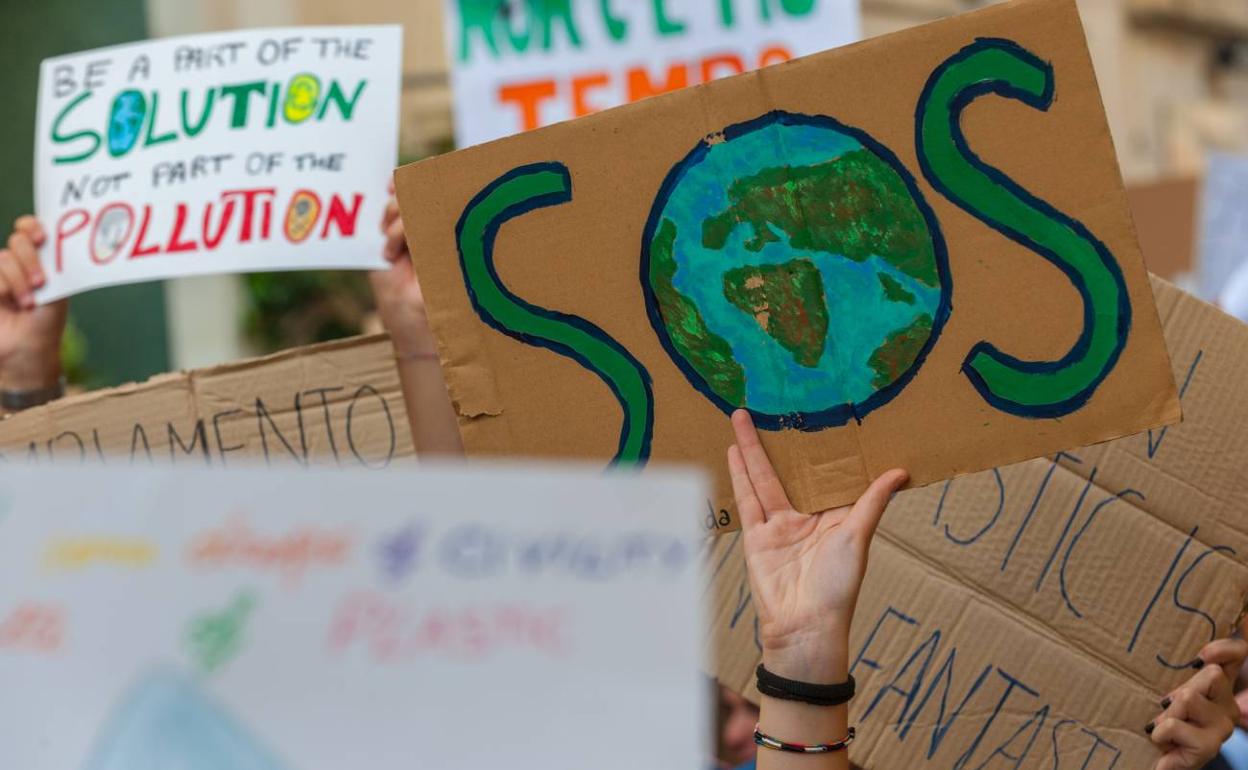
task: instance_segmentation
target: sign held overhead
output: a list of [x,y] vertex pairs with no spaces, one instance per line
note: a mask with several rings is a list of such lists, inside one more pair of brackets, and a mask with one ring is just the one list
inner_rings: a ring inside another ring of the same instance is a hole
[[[468,453],[585,456],[634,463],[655,459],[701,460],[721,475],[709,521],[716,529],[735,525],[722,455],[731,435],[726,412],[749,409],[798,508],[813,511],[852,501],[883,469],[902,465],[921,484],[1176,422],[1181,412],[1075,4],[1067,0],[1023,0],[404,167],[396,175],[407,231]],[[618,432],[604,428],[608,414],[620,420]]]
[[401,30],[395,26],[376,27],[314,27],[253,30],[173,38],[100,49],[44,60],[41,70],[35,154],[36,212],[50,235],[42,253],[48,284],[35,295],[42,303],[99,286],[213,272],[382,267],[382,235],[376,228],[386,204],[386,180],[396,160]]

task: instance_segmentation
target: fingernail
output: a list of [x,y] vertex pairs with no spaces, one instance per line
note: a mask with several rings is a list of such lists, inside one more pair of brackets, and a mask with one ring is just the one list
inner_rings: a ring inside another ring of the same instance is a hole
[[1146,734],[1152,734],[1156,726],[1156,723],[1151,721],[1145,726],[1144,730]]
[[1197,658],[1191,665],[1192,668],[1198,670],[1202,668],[1206,664],[1201,658]]
[[1160,704],[1162,709],[1166,709],[1171,705],[1172,701],[1171,697],[1166,697],[1161,700]]

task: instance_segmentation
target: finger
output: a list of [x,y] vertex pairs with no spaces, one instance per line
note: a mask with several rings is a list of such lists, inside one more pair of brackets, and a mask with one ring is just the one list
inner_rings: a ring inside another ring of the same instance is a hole
[[45,282],[45,277],[34,242],[23,232],[18,231],[11,235],[8,242],[9,248],[31,286],[40,288]]
[[1153,743],[1158,746],[1164,748],[1175,746],[1191,749],[1199,749],[1204,747],[1204,731],[1192,724],[1172,717],[1164,717],[1156,722],[1149,736]]
[[[0,273],[0,303],[9,306],[16,305],[16,300],[8,283]],[[7,250],[0,250],[0,263],[10,261],[12,257]]]
[[1200,650],[1198,657],[1202,665],[1214,665],[1221,666],[1229,679],[1233,680],[1237,678],[1245,660],[1248,656],[1248,640],[1227,638],[1216,640],[1207,644]]
[[383,213],[382,226],[382,230],[387,230],[394,220],[400,218],[400,211],[396,200],[392,198],[388,201]]
[[1164,713],[1158,717],[1159,721],[1164,718],[1173,718],[1204,728],[1233,724],[1233,718],[1229,713],[1208,697],[1194,689],[1180,689],[1170,701]]
[[747,533],[757,526],[766,522],[766,516],[752,486],[740,448],[734,444],[728,448],[728,464],[737,508],[741,518],[742,528]]
[[[5,252],[7,258],[0,262],[0,274],[8,285],[14,300],[19,306],[26,308],[33,308],[33,299],[29,285],[24,272],[11,249]],[[11,244],[15,238],[10,238]]]
[[908,472],[902,469],[893,469],[876,478],[853,506],[848,519],[854,529],[869,540],[874,534],[893,494],[901,488],[909,479]]
[[23,233],[32,241],[36,248],[41,247],[46,239],[46,234],[41,224],[38,219],[31,215],[25,215],[17,219],[14,224],[14,230]]
[[386,260],[391,263],[396,262],[406,254],[406,244],[404,228],[401,220],[396,220],[385,230],[386,238],[383,253]]
[[767,513],[791,510],[792,506],[760,440],[748,411],[738,409],[733,414],[731,419],[736,439],[736,443],[740,450],[750,481],[763,508]]

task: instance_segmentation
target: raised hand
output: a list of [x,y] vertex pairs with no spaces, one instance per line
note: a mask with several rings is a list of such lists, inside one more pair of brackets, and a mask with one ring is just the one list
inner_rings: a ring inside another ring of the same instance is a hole
[[46,277],[37,252],[46,240],[46,233],[33,216],[23,216],[15,222],[13,231],[7,239],[7,248],[0,250],[0,384],[9,389],[39,389],[55,385],[60,376],[60,345],[66,322],[68,303],[64,300],[41,306],[35,304],[34,291],[44,285]]
[[808,682],[834,683],[844,680],[849,629],[867,560],[869,545],[891,495],[906,483],[909,474],[897,468],[878,477],[855,504],[807,516],[796,511],[789,501],[747,412],[739,410],[731,417],[737,442],[729,449],[728,460],[737,505],[744,531],[743,544],[759,625],[765,667],[779,675]]

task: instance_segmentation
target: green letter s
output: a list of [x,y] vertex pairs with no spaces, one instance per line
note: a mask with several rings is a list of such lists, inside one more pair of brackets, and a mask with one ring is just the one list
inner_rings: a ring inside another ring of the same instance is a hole
[[489,326],[528,345],[547,348],[576,361],[600,377],[609,386],[622,407],[624,420],[614,461],[642,464],[648,459],[653,426],[654,406],[649,373],[629,352],[597,326],[579,317],[535,306],[509,292],[494,268],[494,245],[499,230],[507,221],[536,209],[563,203],[571,199],[571,180],[567,169],[562,163],[537,163],[517,168],[490,183],[468,203],[456,226],[457,244],[466,287],[474,310]]
[[84,138],[92,141],[92,147],[77,155],[69,156],[56,156],[53,161],[56,165],[74,163],[85,160],[94,155],[101,145],[102,139],[98,132],[87,129],[65,136],[61,132],[61,125],[66,116],[81,103],[92,96],[92,91],[86,91],[66,104],[54,120],[51,130],[51,139],[54,144],[62,144],[76,141]]
[[1085,226],[1022,188],[1005,174],[982,161],[969,147],[960,125],[962,110],[979,97],[991,93],[1016,99],[1042,111],[1052,103],[1054,84],[1052,67],[1010,40],[979,39],[942,63],[931,75],[919,100],[916,115],[916,149],[925,176],[936,189],[962,209],[1051,262],[1064,273],[1083,299],[1083,330],[1073,347],[1056,361],[1022,361],[983,341],[971,348],[962,369],[985,400],[1000,410],[1026,417],[1059,417],[1081,408],[1117,363],[1130,331],[1132,309],[1122,272],[1114,256]]

